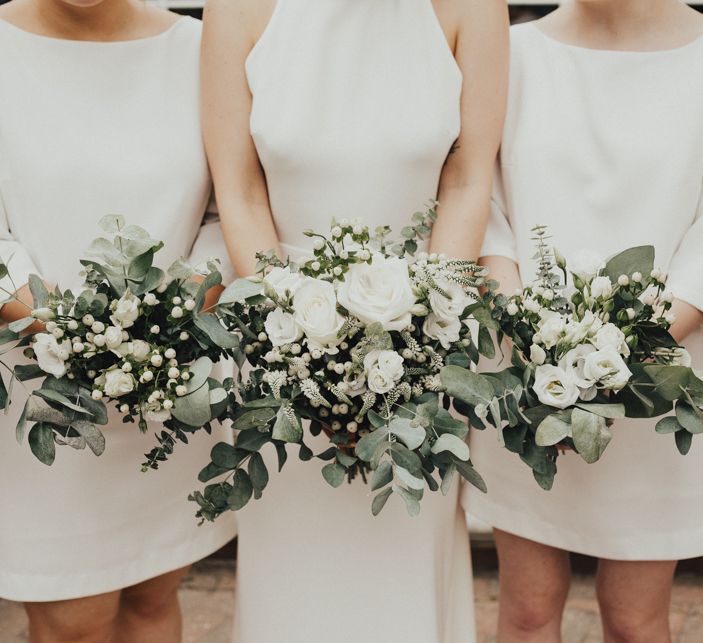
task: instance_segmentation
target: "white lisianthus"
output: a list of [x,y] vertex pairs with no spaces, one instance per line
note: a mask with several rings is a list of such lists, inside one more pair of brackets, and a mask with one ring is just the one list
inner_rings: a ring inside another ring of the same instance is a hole
[[264,324],[267,335],[273,346],[278,347],[298,341],[302,336],[302,331],[292,314],[284,311],[280,308],[276,308],[268,314]]
[[384,394],[393,389],[402,378],[404,374],[403,357],[394,351],[388,350],[373,350],[364,359],[364,365],[369,389],[378,394]]
[[436,281],[437,285],[447,296],[433,289],[429,291],[429,302],[432,309],[438,320],[445,322],[449,322],[462,316],[464,309],[472,303],[463,286],[445,278],[441,278]]
[[539,313],[541,309],[540,304],[534,299],[530,297],[526,297],[523,302],[523,306],[528,312],[535,313]]
[[130,393],[134,390],[135,384],[135,380],[132,375],[121,370],[122,369],[115,368],[104,373],[104,381],[103,388],[105,395],[114,398]]
[[118,326],[110,326],[104,331],[105,344],[109,349],[114,350],[118,348],[123,342],[123,338],[122,329]]
[[337,300],[333,285],[328,282],[307,277],[304,284],[298,287],[293,299],[294,319],[298,326],[304,333],[310,347],[331,348],[336,347],[342,340],[337,336],[344,323],[344,319],[337,311]]
[[416,302],[406,260],[396,257],[388,258],[376,253],[370,263],[353,264],[337,290],[340,304],[365,324],[369,325],[376,322],[381,323],[384,329],[390,331],[401,331],[411,323],[411,309]]
[[33,348],[36,356],[39,367],[45,372],[57,378],[63,377],[66,373],[65,361],[71,350],[71,343],[68,339],[59,343],[53,335],[48,333],[40,333],[34,336]]
[[461,323],[458,317],[448,319],[443,319],[433,312],[428,315],[423,324],[423,333],[427,336],[440,342],[443,348],[449,349],[453,343],[458,342],[460,338]]
[[545,363],[546,357],[546,351],[542,347],[537,344],[532,344],[530,348],[530,359],[534,364],[541,365]]
[[609,347],[613,348],[623,355],[627,356],[631,353],[627,344],[625,335],[618,327],[611,323],[607,323],[598,330],[593,341],[596,347],[600,350]]
[[597,253],[588,249],[582,249],[569,259],[569,263],[570,271],[584,281],[588,281],[596,277],[605,265],[603,258]]
[[550,311],[544,311],[540,324],[540,330],[539,334],[545,347],[548,348],[555,346],[564,335],[566,330],[566,321],[560,314]]
[[366,384],[366,376],[364,372],[359,372],[357,373],[351,373],[346,376],[343,381],[346,387],[344,391],[348,397],[357,397],[368,391]]
[[590,344],[580,344],[565,354],[559,362],[559,367],[571,375],[572,375],[580,391],[580,396],[582,400],[587,401],[593,399],[597,392],[594,380],[586,376],[584,370],[587,356],[596,351],[596,348]]
[[579,390],[573,375],[556,366],[547,364],[538,366],[535,372],[534,392],[538,398],[542,403],[556,408],[563,409],[573,405],[579,399]]
[[594,336],[603,325],[602,320],[595,314],[591,311],[587,310],[582,319],[578,322],[572,319],[567,324],[565,339],[569,344],[576,345],[580,344],[586,339]]
[[610,390],[617,391],[621,390],[628,382],[631,378],[632,374],[618,351],[612,345],[589,354],[586,358],[583,369],[584,376]]
[[613,285],[609,277],[605,276],[598,276],[593,279],[590,284],[590,291],[592,296],[597,299],[606,299],[612,295],[613,289]]
[[171,412],[167,409],[163,408],[159,402],[154,401],[143,404],[141,408],[144,418],[148,421],[162,423],[171,419]]
[[123,328],[130,328],[139,316],[139,306],[140,302],[139,298],[134,296],[128,289],[117,302],[110,319],[115,326],[120,326]]
[[279,298],[284,298],[288,295],[293,296],[301,285],[305,282],[305,277],[299,273],[293,271],[287,266],[285,267],[275,267],[270,270],[263,279],[264,287],[275,294]]

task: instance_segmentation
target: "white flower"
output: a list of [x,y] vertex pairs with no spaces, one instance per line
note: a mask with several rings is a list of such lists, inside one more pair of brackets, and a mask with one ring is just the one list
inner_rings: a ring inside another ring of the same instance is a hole
[[520,310],[515,302],[510,302],[507,307],[506,310],[509,316],[516,316]]
[[381,323],[384,329],[390,331],[400,331],[411,323],[411,309],[416,302],[406,260],[395,257],[388,258],[376,253],[371,263],[353,264],[339,287],[338,295],[340,304],[365,324],[369,325],[376,322]]
[[597,392],[594,380],[586,376],[584,370],[587,356],[596,351],[596,348],[590,344],[580,344],[573,349],[567,352],[563,358],[559,361],[559,367],[572,376],[576,383],[580,391],[580,398],[586,401],[593,399]]
[[360,372],[356,373],[350,373],[345,376],[343,382],[346,386],[344,391],[348,397],[357,397],[367,392],[368,389],[366,385],[366,376],[364,372]]
[[150,402],[142,405],[141,409],[145,419],[148,421],[161,423],[165,422],[171,418],[171,414],[169,410],[163,408],[159,402]]
[[176,319],[183,317],[184,312],[182,308],[179,306],[174,306],[171,310],[171,316]]
[[401,355],[392,350],[373,350],[364,359],[364,365],[369,389],[374,392],[380,394],[384,394],[392,390],[404,375],[403,359]]
[[630,282],[628,275],[623,274],[618,277],[618,285],[622,286],[623,287],[628,286]]
[[116,306],[110,319],[115,326],[120,326],[123,328],[130,328],[139,315],[139,308],[140,300],[128,290],[127,290],[118,301]]
[[461,323],[458,317],[448,319],[443,319],[433,312],[428,315],[423,324],[423,332],[426,336],[439,341],[443,348],[449,349],[453,343],[458,342],[460,338]]
[[50,374],[57,378],[61,378],[66,374],[65,359],[62,358],[64,354],[63,350],[67,356],[71,349],[71,342],[68,340],[59,343],[53,335],[46,333],[35,334],[33,347],[39,367],[45,372]]
[[692,363],[692,359],[690,353],[686,349],[682,347],[677,348],[673,349],[672,364],[686,367],[690,367]]
[[586,339],[594,336],[603,325],[602,320],[590,310],[587,310],[581,320],[577,321],[571,318],[567,324],[565,339],[570,345],[576,345],[580,344]]
[[542,365],[537,367],[535,374],[534,392],[538,398],[543,404],[563,409],[573,405],[579,399],[579,389],[573,376],[557,366],[551,365]]
[[545,363],[546,357],[546,351],[542,347],[537,344],[532,344],[530,348],[530,359],[534,364],[541,365]]
[[135,386],[135,378],[130,374],[124,372],[120,369],[115,368],[104,373],[104,382],[103,387],[104,393],[110,397],[115,398],[129,393],[133,391]]
[[305,282],[305,277],[299,273],[293,272],[290,267],[275,267],[270,270],[263,279],[264,287],[274,293],[279,298],[283,298],[287,295],[293,296],[301,285]]
[[36,309],[31,312],[31,316],[39,321],[46,322],[54,318],[54,312],[50,309],[46,307]]
[[535,313],[539,313],[541,307],[539,303],[534,299],[530,297],[526,297],[523,302],[523,306],[528,312]]
[[627,344],[625,335],[618,327],[611,323],[607,323],[598,330],[593,341],[596,347],[600,350],[609,347],[613,348],[623,355],[627,356],[631,353]]
[[122,330],[119,326],[110,326],[104,331],[105,344],[108,348],[112,350],[116,349],[123,343],[123,339]]
[[600,276],[593,279],[590,284],[591,295],[595,298],[605,299],[611,296],[613,291],[613,285],[609,277],[605,276]]
[[309,277],[302,286],[298,287],[293,299],[294,318],[296,323],[308,339],[308,345],[320,348],[329,348],[336,347],[341,340],[337,335],[344,323],[344,319],[337,311],[337,300],[334,287],[331,283]]
[[131,353],[135,360],[139,362],[143,362],[148,358],[151,352],[151,346],[146,341],[142,340],[135,340],[132,344],[131,349],[132,347]]
[[298,341],[302,336],[302,330],[298,325],[293,315],[278,308],[269,313],[265,321],[265,326],[266,332],[273,346],[278,347]]
[[429,302],[432,309],[438,319],[444,322],[449,322],[460,317],[467,306],[471,304],[471,300],[462,286],[454,282],[444,278],[436,279],[437,285],[448,297],[432,288],[429,294]]
[[557,344],[560,339],[562,339],[566,330],[566,321],[560,314],[549,311],[544,312],[550,314],[544,314],[540,322],[540,330],[539,334],[543,343],[546,348],[551,348]]
[[615,391],[621,390],[628,382],[632,375],[619,352],[613,346],[607,346],[606,348],[593,352],[586,357],[583,369],[584,376],[589,379],[600,384],[606,388]]
[[148,292],[150,293],[145,294],[143,298],[143,302],[147,305],[151,306],[155,306],[158,302],[158,300],[154,293]]
[[570,271],[582,280],[587,281],[596,277],[605,265],[603,258],[597,253],[591,250],[583,249],[570,258],[569,265]]

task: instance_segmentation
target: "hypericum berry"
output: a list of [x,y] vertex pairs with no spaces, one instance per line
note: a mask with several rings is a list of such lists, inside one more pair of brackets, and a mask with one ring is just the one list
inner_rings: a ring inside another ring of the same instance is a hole
[[78,341],[78,342],[73,343],[73,349],[74,353],[78,353],[82,352],[85,348],[85,346],[82,342]]
[[194,309],[197,303],[192,299],[187,299],[184,304],[185,309],[189,311],[195,310]]
[[244,353],[247,355],[251,355],[254,351],[254,349],[252,345],[248,344],[244,346]]
[[314,250],[318,251],[324,248],[325,242],[322,238],[316,237],[313,241],[313,246]]
[[183,317],[184,312],[182,308],[179,306],[174,306],[171,311],[171,316],[175,319],[177,319]]
[[162,405],[164,409],[169,410],[172,408],[173,408],[174,404],[172,400],[168,399],[165,399]]
[[313,261],[311,264],[311,269],[316,272],[320,270],[321,268],[321,266],[320,262],[316,261]]
[[267,341],[268,337],[266,333],[264,332],[260,332],[258,335],[258,341],[263,342]]
[[347,424],[346,428],[348,432],[352,433],[356,433],[358,429],[358,425],[357,422],[353,421]]
[[56,328],[52,331],[52,335],[57,339],[61,339],[64,335],[64,331],[60,328]]
[[77,330],[78,326],[78,322],[76,320],[72,319],[68,321],[67,326],[68,329],[73,331]]
[[150,328],[150,332],[153,334],[157,334],[160,332],[160,328],[158,325],[154,325]]
[[153,366],[158,368],[158,367],[162,366],[163,362],[163,358],[160,354],[156,354],[151,356],[150,361]]
[[181,341],[185,341],[189,338],[189,334],[185,331],[182,331],[179,336],[179,338]]
[[334,367],[334,372],[339,375],[342,375],[345,371],[345,367],[343,363],[336,363]]
[[105,324],[99,321],[95,321],[91,326],[91,330],[95,333],[97,334],[102,333],[105,329]]
[[47,331],[52,332],[57,328],[57,326],[56,322],[52,321],[48,321],[45,325]]
[[186,395],[187,394],[187,390],[186,386],[182,385],[178,385],[175,390],[177,396],[181,397]]
[[149,370],[145,370],[142,375],[141,378],[144,382],[149,382],[153,380],[154,378],[154,374],[153,372]]
[[181,297],[177,296],[176,296],[172,298],[172,304],[175,306],[181,305],[182,301]]
[[181,375],[182,380],[187,381],[189,380],[191,376],[189,372],[183,372]]
[[130,409],[129,405],[127,404],[122,404],[119,408],[120,411],[124,414],[125,414],[129,413]]
[[639,272],[634,272],[632,275],[632,281],[637,283],[641,282],[643,277],[641,273]]
[[149,306],[155,306],[158,302],[158,300],[154,293],[147,293],[146,295],[145,293],[143,300],[144,304],[148,305]]
[[105,345],[106,341],[104,335],[98,334],[93,338],[93,343],[98,347],[102,347]]
[[127,373],[131,372],[133,368],[131,363],[130,362],[126,362],[122,364],[121,369],[123,372]]
[[174,359],[176,356],[176,352],[173,348],[169,348],[164,352],[164,356],[168,359]]
[[89,326],[91,326],[94,322],[95,321],[93,316],[89,314],[87,314],[82,317],[82,321],[84,325]]
[[101,400],[103,397],[103,393],[102,391],[98,389],[94,389],[91,393],[91,397],[95,400]]
[[626,275],[623,274],[618,277],[618,284],[623,287],[628,286],[630,282],[630,278]]

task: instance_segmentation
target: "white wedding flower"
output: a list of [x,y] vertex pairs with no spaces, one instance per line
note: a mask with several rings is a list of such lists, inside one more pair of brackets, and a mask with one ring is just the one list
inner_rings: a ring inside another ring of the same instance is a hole
[[344,391],[347,396],[352,398],[360,396],[367,392],[368,388],[366,385],[366,374],[363,372],[359,372],[355,373],[350,373],[346,375],[343,381],[346,387]]
[[618,327],[611,323],[607,323],[598,330],[593,341],[596,347],[600,350],[611,347],[618,351],[622,355],[627,356],[631,353],[627,344],[625,335]]
[[71,343],[68,339],[59,343],[53,335],[48,333],[40,333],[34,336],[34,340],[33,347],[39,367],[45,372],[52,375],[57,378],[63,377],[66,373],[65,362],[69,355],[71,350]]
[[560,314],[550,311],[543,311],[539,327],[540,331],[539,334],[545,347],[550,349],[557,344],[564,336],[566,329],[566,321]]
[[144,418],[148,421],[162,423],[171,419],[171,412],[167,409],[163,408],[159,402],[156,401],[143,404],[141,408]]
[[432,339],[439,341],[443,348],[449,349],[453,343],[458,342],[460,338],[461,322],[457,316],[448,320],[442,318],[433,312],[428,315],[423,324],[423,333]]
[[673,349],[673,353],[672,364],[687,367],[691,367],[692,363],[692,359],[690,353],[686,349],[682,347],[677,348]]
[[123,328],[130,328],[139,316],[139,308],[140,302],[139,298],[134,296],[128,289],[118,301],[112,314],[109,318],[115,326],[120,326]]
[[307,278],[304,284],[298,287],[293,299],[294,319],[307,338],[309,347],[328,348],[334,348],[343,340],[337,336],[344,323],[344,319],[337,311],[337,300],[334,287],[331,283],[313,278]]
[[586,376],[584,370],[587,356],[596,351],[596,348],[590,344],[580,344],[565,354],[559,362],[559,367],[572,376],[576,383],[580,391],[581,400],[588,401],[594,398],[597,392],[594,380]]
[[123,338],[122,329],[118,326],[110,326],[104,331],[105,344],[109,349],[114,350],[118,348],[123,342]]
[[364,365],[369,389],[375,393],[380,394],[384,394],[393,389],[402,378],[404,374],[403,359],[401,355],[391,350],[373,350],[364,359]]
[[595,335],[603,325],[602,321],[596,314],[587,309],[582,319],[578,322],[571,318],[567,324],[565,338],[568,343],[572,345],[576,345],[580,344],[585,340]]
[[545,363],[546,357],[546,351],[542,347],[537,344],[532,344],[530,348],[530,361],[537,365],[541,365]]
[[151,347],[149,343],[143,340],[136,340],[132,342],[131,353],[135,360],[139,362],[145,361],[149,356],[151,352]]
[[292,314],[284,311],[280,308],[276,308],[268,314],[264,324],[267,335],[273,346],[278,347],[298,341],[302,336],[302,331]]
[[47,307],[44,307],[32,310],[31,316],[36,319],[43,322],[47,322],[53,319],[55,316],[53,311]]
[[584,281],[588,281],[598,275],[600,271],[605,265],[604,259],[597,253],[591,250],[586,249],[582,249],[569,259],[569,263],[570,271]]
[[523,300],[523,306],[528,312],[535,313],[539,313],[541,309],[540,305],[534,298],[528,297]]
[[133,391],[135,386],[135,378],[130,374],[125,372],[120,369],[115,368],[104,373],[101,377],[104,379],[103,388],[105,395],[114,398],[127,394]]
[[284,298],[287,296],[294,296],[298,289],[305,281],[305,277],[299,273],[293,271],[287,266],[285,267],[275,267],[270,270],[263,279],[264,287],[274,293],[279,298]]
[[607,346],[588,355],[585,360],[583,371],[585,377],[596,382],[606,388],[614,391],[618,391],[625,387],[631,378],[632,374],[617,349],[611,346]]
[[542,403],[556,408],[563,409],[573,405],[579,399],[579,389],[573,376],[557,366],[547,364],[538,366],[535,372],[534,392],[538,398]]
[[370,263],[353,264],[338,289],[339,303],[367,326],[378,321],[387,331],[400,331],[411,323],[411,309],[416,302],[406,260],[395,257],[387,258],[377,253]]
[[448,297],[432,288],[429,293],[429,302],[433,312],[440,321],[446,322],[450,322],[461,317],[465,308],[471,304],[471,299],[466,293],[464,287],[456,283],[445,278],[441,278],[436,280],[437,285]]
[[613,289],[613,285],[609,277],[605,276],[598,276],[593,279],[590,284],[590,291],[592,296],[597,299],[606,299],[612,295]]

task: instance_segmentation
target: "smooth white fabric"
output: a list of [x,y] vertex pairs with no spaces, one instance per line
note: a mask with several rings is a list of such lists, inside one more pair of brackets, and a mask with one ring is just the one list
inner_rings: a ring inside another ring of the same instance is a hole
[[[535,273],[530,229],[537,224],[547,224],[554,244],[568,258],[584,248],[599,251],[605,257],[635,245],[655,245],[658,265],[670,274],[669,287],[676,296],[703,310],[703,207],[701,203],[703,176],[703,38],[677,50],[647,53],[588,50],[557,42],[529,23],[512,29],[511,93],[491,221],[482,254],[506,256],[518,262],[523,279],[530,281]],[[696,438],[688,456],[679,455],[671,435],[656,435],[653,420],[628,420],[615,423],[612,441],[600,462],[588,466],[573,452],[559,458],[554,488],[543,492],[519,457],[497,446],[496,431],[471,432],[472,458],[489,485],[487,497],[465,489],[464,504],[471,513],[502,530],[560,548],[606,558],[628,560],[678,559],[703,555],[703,517],[697,509],[703,499],[703,443]],[[703,335],[698,330],[685,341],[697,365],[703,364]]]
[[[412,214],[436,195],[441,167],[458,132],[461,77],[429,0],[279,0],[271,22],[246,63],[253,99],[251,130],[265,171],[275,223],[283,245],[294,255],[309,245],[304,229],[328,230],[331,217],[363,217],[369,225],[391,224],[397,234]],[[400,499],[393,496],[379,518],[371,517],[369,489],[359,481],[333,490],[322,480],[320,461],[300,463],[293,448],[282,474],[273,474],[263,497],[239,513],[239,551],[235,638],[238,643],[355,643],[360,641],[456,643],[474,642],[469,541],[456,487],[449,497],[427,493],[419,517],[410,519]],[[325,439],[312,442],[317,454],[325,449]],[[271,469],[276,470],[273,450],[265,455]]]
[[[71,42],[33,35],[0,20],[0,256],[7,260],[17,285],[25,284],[30,271],[64,287],[80,286],[78,256],[100,232],[97,223],[104,214],[120,213],[167,244],[157,256],[162,267],[189,252],[198,232],[211,187],[199,128],[198,83],[199,21],[184,17],[161,35],[137,41],[110,43]],[[134,424],[124,425],[116,414],[104,431],[108,443],[104,455],[58,447],[55,464],[50,468],[35,460],[26,441],[20,446],[15,440],[15,426],[26,396],[21,386],[15,385],[10,413],[0,419],[0,597],[21,601],[41,601],[74,598],[118,589],[187,565],[215,551],[235,534],[234,517],[229,515],[215,525],[197,526],[194,503],[187,502],[187,494],[198,487],[197,471],[208,462],[211,445],[229,434],[216,428],[220,436],[197,435],[156,472],[139,473],[144,456],[155,444],[156,424],[143,436]]]

